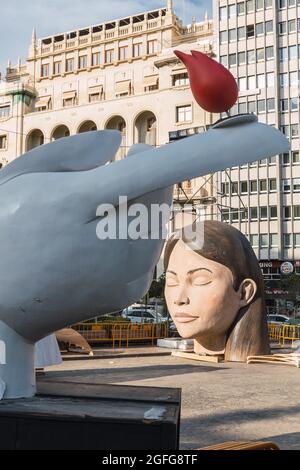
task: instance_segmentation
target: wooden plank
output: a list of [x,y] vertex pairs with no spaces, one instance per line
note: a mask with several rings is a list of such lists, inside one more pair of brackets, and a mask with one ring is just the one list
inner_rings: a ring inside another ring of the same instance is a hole
[[200,361],[204,362],[217,363],[221,362],[224,360],[224,356],[205,356],[196,354],[192,352],[173,351],[171,356],[192,360]]

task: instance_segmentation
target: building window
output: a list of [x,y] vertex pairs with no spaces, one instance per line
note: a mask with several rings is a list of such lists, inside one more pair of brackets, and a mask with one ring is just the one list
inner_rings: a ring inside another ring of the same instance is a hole
[[287,137],[289,137],[289,126],[287,125],[284,125],[280,126],[280,129],[283,134]]
[[268,180],[264,179],[259,181],[259,185],[260,193],[264,193],[267,192],[267,181]]
[[291,219],[291,215],[292,211],[291,210],[291,206],[285,206],[284,209],[284,219],[287,220]]
[[300,205],[295,205],[297,206],[293,206],[293,213],[294,219],[300,219]]
[[276,155],[269,158],[269,165],[276,165],[277,161],[277,157]]
[[295,235],[294,233],[294,245],[295,247],[299,247],[300,245],[300,233],[296,233]]
[[230,29],[228,32],[229,42],[235,42],[237,38],[237,33],[236,29]]
[[93,68],[95,66],[99,66],[100,64],[100,52],[94,52],[96,53],[92,53],[92,64]]
[[237,30],[238,41],[239,40],[244,39],[246,36],[246,29],[243,25],[243,27],[239,27]]
[[86,69],[87,67],[87,55],[84,55],[79,57],[78,68],[81,69]]
[[290,154],[288,153],[284,153],[282,156],[282,163],[285,167],[286,166],[290,164]]
[[293,151],[292,154],[292,160],[293,164],[299,164],[300,162],[300,160],[299,151]]
[[0,106],[0,120],[1,118],[5,118],[9,117],[10,113],[10,106]]
[[7,148],[7,135],[0,135],[0,150],[6,150]]
[[254,101],[249,101],[248,104],[248,112],[251,113],[256,113],[256,102]]
[[257,23],[256,26],[256,36],[260,36],[264,35],[264,23],[260,22],[262,23]]
[[290,234],[284,234],[284,246],[287,247],[291,247],[292,245],[292,235]]
[[270,219],[277,219],[277,206],[270,206]]
[[257,193],[257,180],[254,180],[250,181],[250,192],[253,193]]
[[157,40],[150,40],[149,42],[148,40],[147,47],[147,53],[150,54],[155,54],[157,51]]
[[221,191],[222,195],[229,195],[229,184],[228,182],[224,182],[222,183],[221,184]]
[[228,14],[229,18],[235,17],[237,13],[237,9],[235,4],[231,5],[229,5],[228,10]]
[[282,62],[286,61],[288,58],[288,49],[286,47],[283,47],[279,48],[279,60]]
[[66,60],[66,72],[73,72],[74,70],[74,58],[70,58]]
[[296,59],[297,57],[297,46],[293,45],[295,46],[289,46],[288,51],[289,58],[290,60],[292,59]]
[[268,216],[268,211],[267,206],[261,206],[260,209],[260,219],[263,220],[267,220]]
[[264,0],[256,0],[256,9],[259,10],[264,8]]
[[281,9],[286,7],[286,0],[278,0],[278,7]]
[[250,235],[250,240],[251,246],[257,248],[259,245],[259,239],[258,235],[254,234],[255,235]]
[[269,245],[269,235],[267,234],[261,234],[260,237],[260,247],[263,248],[267,248]]
[[242,91],[246,91],[247,89],[247,81],[246,77],[242,77],[238,79],[239,85],[239,90]]
[[296,111],[298,111],[298,99],[297,97],[294,97],[290,98],[290,108],[291,112]]
[[290,20],[288,22],[288,29],[289,33],[292,33],[296,31],[296,20],[294,19]]
[[260,48],[256,50],[257,54],[257,61],[263,61],[265,58],[265,52],[264,48]]
[[56,75],[60,75],[61,73],[61,61],[56,61],[58,62],[54,62],[53,67],[53,74]]
[[255,7],[255,3],[254,0],[247,0],[246,4],[247,12],[248,13],[254,12]]
[[237,55],[235,54],[230,54],[229,57],[229,67],[236,66],[237,62]]
[[244,52],[239,52],[238,55],[238,64],[241,65],[246,63],[246,53]]
[[300,178],[294,178],[293,181],[293,191],[296,192],[300,192]]
[[128,56],[128,46],[121,46],[123,47],[119,47],[119,60],[126,60]]
[[220,44],[223,44],[227,42],[228,40],[228,31],[221,31],[220,34]]
[[249,50],[247,53],[247,60],[248,64],[253,63],[255,63],[256,58],[255,55],[255,51],[253,50]]
[[273,5],[273,0],[265,0],[264,4],[265,2],[265,8],[271,8]]
[[237,14],[240,15],[244,14],[245,12],[245,4],[244,2],[241,2],[237,3]]
[[284,22],[280,22],[278,25],[278,31],[280,35],[286,34],[287,30],[287,24],[285,20]]
[[281,98],[280,103],[281,112],[288,112],[288,99],[282,99]]
[[105,63],[109,64],[113,62],[114,60],[114,49],[109,49],[105,51]]
[[189,85],[189,80],[188,73],[183,73],[174,75],[173,74],[172,81],[173,86],[184,86]]
[[225,67],[227,67],[228,63],[228,56],[226,55],[222,56],[220,56],[220,63]]
[[247,38],[251,38],[254,37],[254,25],[247,25],[246,30],[246,34]]
[[246,114],[247,112],[247,103],[245,102],[241,103],[240,102],[238,106],[239,112],[239,114]]
[[257,207],[250,207],[250,220],[257,220],[258,214],[258,212]]
[[291,124],[291,136],[292,138],[297,137],[298,137],[298,124]]
[[283,192],[290,192],[291,188],[291,180],[289,179],[284,179],[282,182],[282,188]]
[[133,57],[140,57],[142,54],[142,43],[137,43],[139,44],[134,44],[133,47]]
[[257,103],[257,107],[258,113],[265,113],[266,109],[266,104],[264,99],[262,100],[258,100]]
[[273,178],[269,179],[269,191],[271,192],[275,192],[277,189],[277,182],[276,178]]
[[272,20],[270,21],[266,21],[265,24],[265,33],[267,34],[273,32],[273,22]]
[[287,87],[289,82],[288,81],[288,73],[280,73],[280,87],[284,88]]
[[226,20],[227,18],[227,8],[225,5],[224,7],[220,7],[219,10],[220,21],[221,20]]
[[241,189],[241,193],[244,194],[248,192],[248,181],[241,181],[240,184]]
[[176,119],[177,123],[180,123],[192,121],[192,106],[190,105],[186,105],[188,106],[182,106],[176,107]]
[[270,244],[271,248],[276,247],[278,247],[278,234],[272,234],[274,233],[270,234]]
[[233,182],[231,185],[231,193],[233,194],[237,194],[238,192],[238,184],[237,182]]
[[271,47],[266,47],[266,60],[270,60],[274,58],[274,50],[273,46],[269,46]]
[[41,67],[41,76],[42,78],[50,76],[49,75],[49,64],[42,64]]

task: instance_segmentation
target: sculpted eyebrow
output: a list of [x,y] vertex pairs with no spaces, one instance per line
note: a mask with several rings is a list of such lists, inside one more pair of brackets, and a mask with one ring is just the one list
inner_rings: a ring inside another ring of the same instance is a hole
[[212,274],[213,274],[212,271],[206,268],[196,268],[196,269],[188,271],[188,274],[193,274],[194,272],[201,271],[206,271]]
[[169,273],[174,275],[177,276],[177,273],[173,271],[169,270],[167,270],[166,273]]

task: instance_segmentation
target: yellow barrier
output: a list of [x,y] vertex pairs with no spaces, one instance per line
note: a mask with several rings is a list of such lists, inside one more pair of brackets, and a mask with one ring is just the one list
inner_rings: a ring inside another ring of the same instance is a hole
[[292,342],[300,340],[300,325],[290,325],[282,324],[270,323],[268,324],[269,336],[270,340],[275,341],[276,341],[282,346],[284,346],[286,341],[288,341]]
[[121,322],[117,323],[102,323],[98,324],[92,323],[80,323],[72,327],[77,331],[90,343],[111,342],[113,347],[117,345],[121,346],[125,342],[127,348],[131,341],[139,341],[150,340],[154,345],[154,340],[156,339],[168,337],[168,327],[166,323],[151,324],[149,323],[133,324],[129,322]]

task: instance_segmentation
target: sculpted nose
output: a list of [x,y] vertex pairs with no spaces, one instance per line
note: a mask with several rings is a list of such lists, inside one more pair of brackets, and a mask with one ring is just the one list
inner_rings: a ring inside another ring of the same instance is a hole
[[190,300],[187,295],[182,292],[178,296],[175,300],[174,303],[176,305],[186,305],[190,304]]

